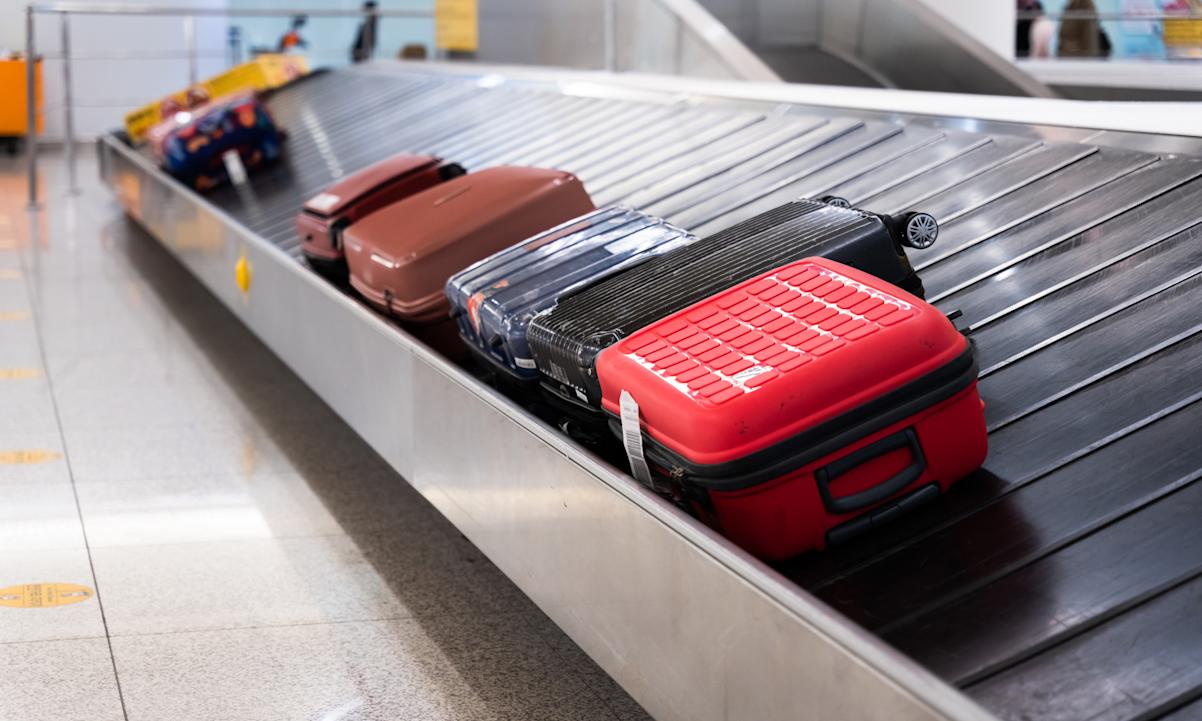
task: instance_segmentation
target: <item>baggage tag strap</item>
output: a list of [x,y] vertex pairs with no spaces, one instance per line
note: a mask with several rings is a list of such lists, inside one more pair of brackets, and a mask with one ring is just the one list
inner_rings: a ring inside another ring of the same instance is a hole
[[238,186],[245,184],[248,178],[248,174],[246,169],[237,150],[229,150],[222,154],[221,158],[225,167],[232,184]]
[[623,441],[633,476],[640,482],[645,485],[653,487],[651,474],[645,458],[639,418],[639,406],[631,394],[623,389],[620,396],[620,416]]

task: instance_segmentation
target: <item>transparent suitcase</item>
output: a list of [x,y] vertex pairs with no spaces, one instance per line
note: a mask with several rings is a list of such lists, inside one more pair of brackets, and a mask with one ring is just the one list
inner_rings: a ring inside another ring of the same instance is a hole
[[554,306],[559,299],[643,261],[692,242],[696,238],[658,218],[623,207],[608,207],[569,221],[481,261],[451,277],[445,289],[462,338],[478,357],[503,377],[518,384],[537,384],[540,375],[532,359],[526,337],[527,326],[534,316]]

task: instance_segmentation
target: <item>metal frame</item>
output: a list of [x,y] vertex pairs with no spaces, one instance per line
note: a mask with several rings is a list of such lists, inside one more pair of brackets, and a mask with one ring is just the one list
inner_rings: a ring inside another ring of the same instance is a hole
[[[944,16],[919,0],[854,0],[859,3],[852,45],[845,45],[847,39],[835,37],[823,27],[818,44],[823,50],[851,63],[875,79],[881,75],[871,68],[892,67],[896,73],[909,64],[915,64],[919,75],[929,72],[932,67],[946,68],[970,63],[988,72],[975,76],[976,92],[1044,98],[1059,97],[1053,90],[1018,68],[1011,62],[960,29]],[[904,75],[898,78],[899,82],[910,87],[928,87],[911,75],[908,83]],[[849,0],[820,0],[819,8],[829,2],[849,3]],[[913,63],[925,59],[928,63]]]
[[[1011,97],[785,83],[759,83],[648,74],[615,74],[590,71],[512,66],[431,62],[420,65],[423,72],[473,77],[502,76],[571,94],[605,98],[618,98],[636,95],[687,98],[694,102],[769,109],[786,105],[809,112],[887,121],[901,119],[924,126],[1007,134],[1143,150],[1150,152],[1202,155],[1202,128],[1189,113],[1165,112],[1177,108],[1193,110],[1196,103],[1135,103]],[[363,67],[362,71],[389,74],[413,72],[413,65],[383,62]]]
[[[574,640],[658,719],[671,720],[827,718],[904,719],[986,719],[992,717],[961,694],[633,481],[306,270],[284,251],[251,233],[217,207],[173,181],[113,135],[99,141],[102,172],[127,209],[379,453],[478,546]],[[241,257],[250,263],[254,279],[248,294],[236,288],[233,268]],[[605,89],[610,93],[642,94],[615,79]],[[463,452],[462,438],[473,438],[471,452]],[[346,369],[371,367],[372,373],[345,373]]]
[[[657,0],[658,4],[676,17],[678,34],[677,47],[678,60],[681,52],[680,31],[686,29],[712,49],[737,78],[750,81],[771,82],[780,82],[781,78],[725,26],[695,0]],[[616,0],[607,0],[607,6]]]
[[[366,14],[361,10],[342,8],[223,8],[110,3],[50,2],[26,5],[26,58],[35,58],[35,15],[54,14],[60,17],[62,51],[55,56],[63,62],[64,96],[64,143],[69,174],[69,193],[78,193],[73,115],[75,103],[71,83],[71,64],[69,15],[179,16],[182,20],[186,51],[182,54],[188,61],[188,85],[199,81],[199,55],[196,39],[195,18],[200,16],[223,17],[288,17],[302,13],[311,17],[359,17]],[[678,69],[682,51],[682,37],[686,29],[707,45],[737,78],[761,81],[780,81],[775,73],[694,0],[655,0],[676,20]],[[33,71],[31,62],[28,72],[27,98],[29,103],[28,158],[28,208],[38,208],[37,173],[37,132],[35,118]],[[618,0],[602,0],[604,11],[604,70],[617,71]],[[435,11],[428,9],[375,8],[369,13],[378,17],[434,18]],[[101,59],[104,54],[79,57],[73,59]],[[129,57],[129,51],[113,57]]]

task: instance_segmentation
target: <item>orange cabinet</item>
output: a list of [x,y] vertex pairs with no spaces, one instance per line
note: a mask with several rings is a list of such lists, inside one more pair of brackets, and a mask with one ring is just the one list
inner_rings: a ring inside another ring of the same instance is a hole
[[[27,131],[27,69],[25,59],[12,60],[0,60],[0,137],[24,136]],[[35,81],[38,133],[43,131],[43,121],[42,62],[38,60],[35,69]]]

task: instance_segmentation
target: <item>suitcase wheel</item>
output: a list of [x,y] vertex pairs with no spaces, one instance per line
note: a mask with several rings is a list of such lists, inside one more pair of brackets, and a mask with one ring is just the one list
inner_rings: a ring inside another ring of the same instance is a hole
[[931,247],[938,238],[939,230],[938,224],[934,217],[927,213],[913,212],[905,215],[903,219],[904,243],[908,247],[916,249],[925,249]]
[[463,166],[456,163],[447,163],[438,168],[440,180],[445,181],[459,177],[468,173]]
[[838,196],[830,195],[821,197],[820,202],[834,207],[845,208],[850,208],[851,206],[850,202],[846,199]]

